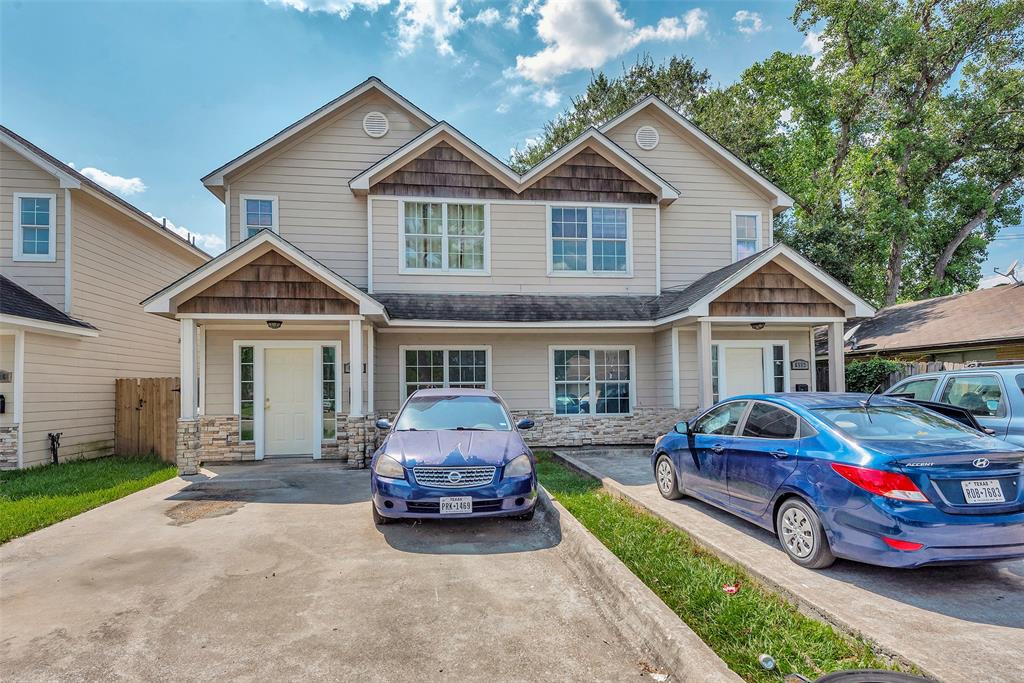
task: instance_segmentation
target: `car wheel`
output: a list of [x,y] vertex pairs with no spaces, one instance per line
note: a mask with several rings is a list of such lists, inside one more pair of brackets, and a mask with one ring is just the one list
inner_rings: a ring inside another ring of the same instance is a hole
[[794,562],[806,568],[819,569],[832,565],[835,560],[828,543],[827,536],[818,516],[810,506],[796,498],[790,498],[783,502],[776,515],[777,535],[785,551]]
[[523,514],[514,516],[514,519],[524,521],[529,521],[533,519],[535,514],[536,509],[536,505],[527,512]]
[[664,498],[671,500],[681,499],[684,495],[680,492],[676,475],[675,470],[669,457],[665,455],[661,455],[657,461],[655,467],[655,474],[657,486],[659,491]]
[[376,525],[383,525],[390,524],[395,521],[394,519],[381,515],[378,511],[374,503],[371,501],[371,505],[373,520]]

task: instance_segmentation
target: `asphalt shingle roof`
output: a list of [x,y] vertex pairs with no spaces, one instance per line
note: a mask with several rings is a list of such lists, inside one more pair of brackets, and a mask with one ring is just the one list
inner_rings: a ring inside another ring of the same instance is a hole
[[70,317],[62,311],[51,305],[4,276],[0,275],[0,313],[52,323],[73,326],[88,329],[97,329],[93,326]]

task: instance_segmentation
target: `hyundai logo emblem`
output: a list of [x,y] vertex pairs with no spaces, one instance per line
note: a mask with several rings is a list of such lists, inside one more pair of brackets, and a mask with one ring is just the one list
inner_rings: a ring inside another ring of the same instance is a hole
[[977,468],[986,468],[990,465],[990,461],[986,458],[978,458],[973,461],[973,465]]
[[456,471],[451,471],[453,472],[449,472],[448,477],[449,482],[455,484],[459,483],[462,479],[462,474]]

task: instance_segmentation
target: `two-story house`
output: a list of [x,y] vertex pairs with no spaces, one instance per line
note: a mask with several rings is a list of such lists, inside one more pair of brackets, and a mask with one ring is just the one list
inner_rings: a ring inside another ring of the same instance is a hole
[[807,260],[773,239],[773,221],[793,200],[660,100],[650,97],[599,128],[592,128],[524,174],[516,173],[454,127],[430,116],[375,78],[370,79],[204,177],[204,185],[224,202],[229,250],[146,300],[146,311],[180,321],[182,342],[182,391],[178,465],[192,472],[200,461],[295,455],[363,463],[374,442],[373,417],[395,413],[407,395],[423,387],[488,387],[500,393],[514,413],[537,419],[531,440],[545,445],[645,443],[700,406],[743,392],[814,390],[812,327],[830,325],[834,387],[842,387],[841,328],[846,317],[872,314],[870,306]]
[[0,453],[0,470],[43,464],[51,460],[50,434],[60,434],[59,459],[108,455],[114,450],[116,377],[175,376],[179,369],[178,325],[146,314],[138,303],[157,288],[207,262],[209,255],[11,130],[0,126]]

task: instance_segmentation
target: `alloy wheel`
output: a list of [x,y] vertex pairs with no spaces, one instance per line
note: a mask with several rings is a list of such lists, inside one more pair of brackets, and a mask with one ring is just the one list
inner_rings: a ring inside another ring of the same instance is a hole
[[667,493],[671,492],[673,485],[673,474],[671,465],[668,460],[663,458],[658,462],[656,474],[659,487],[663,493]]
[[811,522],[805,513],[797,507],[789,507],[782,516],[782,533],[783,541],[787,548],[794,556],[802,559],[811,555],[814,550],[814,536]]

